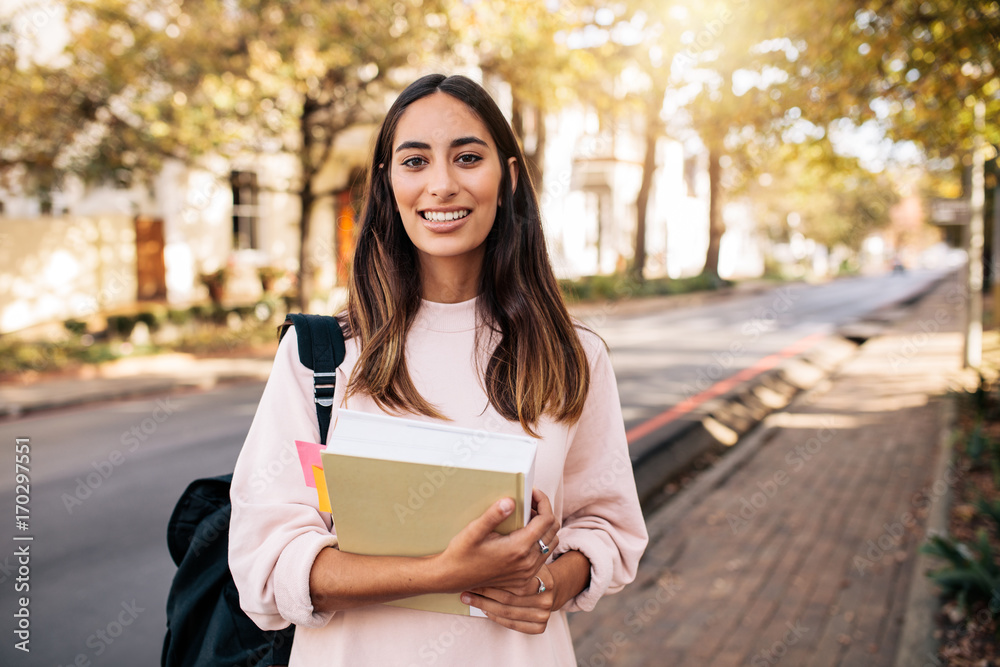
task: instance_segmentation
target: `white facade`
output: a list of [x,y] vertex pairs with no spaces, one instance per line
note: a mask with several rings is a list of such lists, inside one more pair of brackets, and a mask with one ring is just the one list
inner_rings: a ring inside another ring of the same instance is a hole
[[[296,192],[298,165],[295,155],[271,154],[236,160],[208,159],[202,169],[190,169],[177,162],[168,162],[151,184],[122,190],[110,186],[88,187],[74,181],[53,196],[52,206],[55,216],[141,215],[162,219],[167,302],[180,306],[205,299],[207,293],[198,276],[228,266],[231,278],[226,290],[234,301],[251,302],[262,295],[256,267],[281,267],[293,274],[299,262],[299,198]],[[621,124],[613,130],[599,128],[596,115],[581,108],[571,108],[547,119],[548,140],[543,185],[539,197],[551,255],[558,277],[607,274],[622,270],[633,254],[636,217],[635,203],[640,183],[643,154],[642,128]],[[708,240],[708,182],[704,155],[686,155],[682,143],[660,138],[647,218],[647,276],[692,276],[702,271]],[[328,193],[315,202],[309,246],[316,273],[317,310],[335,306],[341,290],[337,287],[336,206],[330,193],[349,189],[369,158],[374,126],[362,126],[338,136],[334,155],[315,180],[316,193]],[[761,275],[764,264],[749,209],[736,204],[723,209],[728,231],[721,242],[720,272],[725,278]],[[33,218],[42,214],[38,200],[0,192],[4,218]],[[235,172],[253,174],[256,200],[251,204],[237,202],[230,176]],[[234,234],[234,212],[254,219],[253,234]]]

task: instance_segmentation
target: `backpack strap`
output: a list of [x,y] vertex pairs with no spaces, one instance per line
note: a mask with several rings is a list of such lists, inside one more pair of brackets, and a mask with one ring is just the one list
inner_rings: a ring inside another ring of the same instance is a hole
[[332,414],[332,407],[336,384],[337,367],[343,362],[346,352],[346,348],[342,330],[337,317],[306,314],[290,314],[279,330],[279,339],[284,336],[289,326],[294,326],[297,333],[299,357],[302,364],[313,371],[314,396],[320,436],[320,444],[325,445]]

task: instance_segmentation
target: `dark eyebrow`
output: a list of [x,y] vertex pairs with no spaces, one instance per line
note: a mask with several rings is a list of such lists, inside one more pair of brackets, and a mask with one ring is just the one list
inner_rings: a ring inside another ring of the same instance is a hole
[[399,145],[395,151],[397,153],[404,150],[410,149],[414,149],[429,150],[430,146],[425,143],[414,141],[409,141],[403,143]]
[[458,147],[470,144],[478,144],[488,148],[488,144],[484,141],[474,136],[468,136],[455,139],[451,143],[452,148]]
[[[458,147],[470,144],[478,144],[488,148],[487,142],[474,136],[468,136],[455,139],[451,143],[452,148]],[[400,144],[394,152],[398,152],[409,149],[429,150],[431,146],[425,143],[416,141],[408,141]]]

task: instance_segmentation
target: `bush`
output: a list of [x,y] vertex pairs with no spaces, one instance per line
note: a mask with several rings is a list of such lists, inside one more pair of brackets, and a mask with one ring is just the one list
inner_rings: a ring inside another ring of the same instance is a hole
[[150,310],[141,312],[136,315],[136,321],[145,323],[151,332],[157,331],[167,319],[167,310],[161,309]]
[[171,309],[167,311],[167,320],[173,324],[179,326],[186,324],[192,320],[194,315],[193,309]]
[[673,279],[665,277],[649,279],[639,284],[626,274],[584,276],[576,280],[559,280],[560,289],[570,302],[597,300],[608,300],[613,301],[618,299],[648,296],[661,296],[715,290],[733,283],[707,274],[684,278]]
[[115,337],[126,338],[130,336],[138,320],[138,315],[113,315],[107,317],[108,329],[109,336]]
[[969,612],[972,605],[978,602],[986,603],[992,616],[996,617],[1000,611],[1000,562],[993,550],[986,531],[982,529],[977,532],[976,538],[970,545],[939,535],[932,536],[927,544],[921,546],[921,551],[946,561],[949,565],[929,573],[929,577],[940,587],[946,597],[956,600],[964,611]]
[[65,328],[73,335],[80,336],[86,333],[87,327],[86,323],[75,319],[68,319],[63,323]]

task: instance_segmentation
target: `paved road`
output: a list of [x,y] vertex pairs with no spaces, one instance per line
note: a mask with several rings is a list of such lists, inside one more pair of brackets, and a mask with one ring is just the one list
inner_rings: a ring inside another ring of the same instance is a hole
[[[12,618],[17,564],[7,546],[0,552],[14,571],[0,569],[2,600],[0,607],[0,665],[27,666],[79,665],[138,667],[158,664],[165,625],[165,598],[175,568],[166,550],[165,526],[174,503],[189,480],[231,471],[263,386],[248,386],[231,385],[213,393],[166,396],[156,399],[112,403],[52,413],[42,413],[12,422],[0,422],[5,451],[12,454],[14,437],[30,436],[32,457],[30,517],[30,591],[31,655],[13,649]],[[0,502],[10,520],[5,536],[14,533],[12,475],[0,478]]]
[[[767,357],[814,341],[882,306],[902,299],[941,277],[941,271],[911,271],[904,274],[888,274],[843,279],[824,284],[792,284],[756,295],[730,299],[699,307],[624,316],[616,313],[614,303],[605,311],[584,317],[610,344],[621,396],[626,426],[629,431],[690,397],[710,388],[717,382],[753,366]],[[651,444],[647,438],[632,444],[633,461],[643,454],[642,448]]]
[[[230,385],[213,391],[97,405],[0,422],[5,451],[12,453],[16,436],[31,438],[30,530],[20,534],[30,534],[30,655],[14,650],[13,619],[17,565],[12,540],[0,553],[0,618],[0,665],[89,665],[133,667],[157,664],[165,625],[165,597],[174,570],[165,547],[164,527],[177,497],[191,478],[230,472],[262,389],[261,384]],[[935,277],[932,273],[850,279],[820,286],[797,285],[756,296],[740,295],[708,306],[628,316],[611,308],[588,318],[611,345],[629,427],[637,425],[683,397],[687,388],[731,374],[808,336],[827,331],[889,301],[902,297]],[[0,504],[10,522],[4,540],[15,534],[13,474],[0,478]]]

